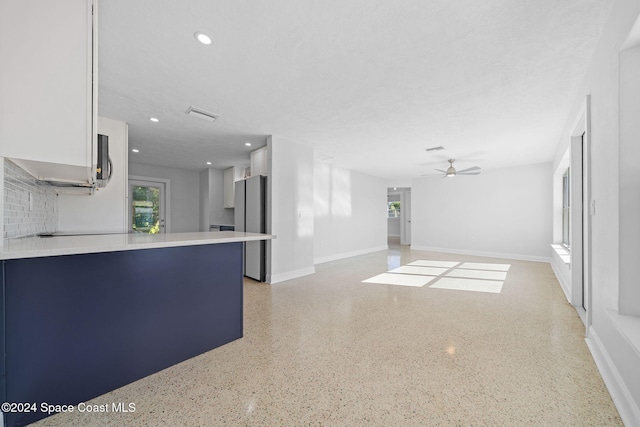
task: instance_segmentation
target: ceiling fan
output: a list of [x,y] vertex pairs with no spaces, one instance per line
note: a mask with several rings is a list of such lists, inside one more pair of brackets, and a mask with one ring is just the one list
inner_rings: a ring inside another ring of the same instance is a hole
[[[448,161],[450,165],[447,170],[435,169],[437,171],[445,175],[443,177],[453,177],[457,175],[477,175],[481,173],[481,168],[477,166],[457,171],[453,166],[455,159],[449,159]],[[427,174],[421,176],[428,176],[439,175],[441,174]]]

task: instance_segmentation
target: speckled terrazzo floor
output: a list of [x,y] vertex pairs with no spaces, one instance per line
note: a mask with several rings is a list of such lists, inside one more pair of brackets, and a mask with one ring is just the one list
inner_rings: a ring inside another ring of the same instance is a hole
[[[271,286],[250,281],[245,281],[245,321],[243,338],[92,400],[89,404],[135,403],[135,413],[59,414],[34,424],[41,426],[296,426],[303,425],[358,426],[612,426],[623,425],[584,342],[584,328],[575,310],[568,304],[548,264],[415,251],[393,245],[390,250],[318,265],[317,274]],[[506,263],[511,265],[500,294],[454,290],[361,283],[366,279],[418,259]]]

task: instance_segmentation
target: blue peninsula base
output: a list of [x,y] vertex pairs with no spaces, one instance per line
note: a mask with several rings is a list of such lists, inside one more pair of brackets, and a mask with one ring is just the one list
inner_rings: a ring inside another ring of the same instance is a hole
[[2,302],[3,306],[1,349],[6,356],[2,364],[1,402],[36,403],[37,409],[31,412],[11,412],[4,414],[5,426],[21,426],[45,417],[39,406],[44,402],[53,405],[76,405],[168,367],[242,337],[243,333],[242,242],[226,243],[7,260],[2,262],[3,284]]

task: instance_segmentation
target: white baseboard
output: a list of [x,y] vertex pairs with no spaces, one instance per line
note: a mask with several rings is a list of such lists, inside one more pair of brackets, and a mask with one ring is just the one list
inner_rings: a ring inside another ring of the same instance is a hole
[[588,336],[585,340],[598,369],[617,409],[623,422],[627,426],[640,426],[640,410],[635,402],[617,369],[594,329],[590,326]]
[[361,250],[344,253],[327,256],[314,259],[314,264],[320,264],[360,255],[376,252],[384,250],[388,250],[388,245],[384,245],[382,246],[374,247]]
[[518,260],[551,263],[551,257],[545,257],[519,254],[501,253],[478,251],[458,249],[430,247],[411,245],[411,249],[414,250],[427,251],[468,255],[486,257]]
[[302,277],[313,274],[315,274],[315,267],[310,267],[302,269],[295,270],[268,276],[266,281],[270,284],[274,284]]
[[550,262],[553,272],[561,286],[562,291],[563,291],[568,302],[571,303],[571,299],[569,291],[570,287],[569,285],[564,278],[557,270],[557,268],[554,262]]

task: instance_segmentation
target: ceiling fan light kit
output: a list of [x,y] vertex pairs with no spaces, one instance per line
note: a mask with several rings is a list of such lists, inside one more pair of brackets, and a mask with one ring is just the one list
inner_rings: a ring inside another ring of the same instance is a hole
[[421,175],[424,176],[430,176],[444,174],[444,177],[454,177],[458,175],[479,175],[481,172],[481,167],[476,166],[458,171],[452,166],[456,159],[450,159],[448,161],[450,165],[446,171],[441,169],[434,169],[441,174],[433,174]]
[[456,160],[454,159],[449,159],[448,162],[450,163],[450,167],[447,169],[446,176],[449,177],[455,177],[456,175],[456,171],[454,167],[453,166],[453,162]]

